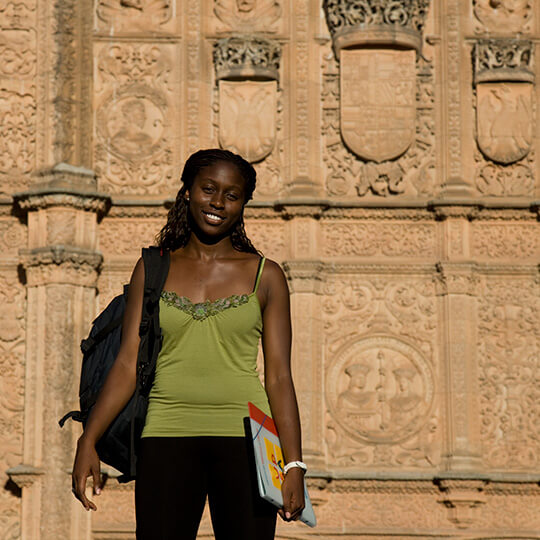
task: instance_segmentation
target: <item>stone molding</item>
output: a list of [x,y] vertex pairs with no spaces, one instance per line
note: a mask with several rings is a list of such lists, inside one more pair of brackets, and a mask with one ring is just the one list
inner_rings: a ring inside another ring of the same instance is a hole
[[487,82],[516,81],[533,83],[535,79],[534,70],[534,46],[531,40],[519,40],[508,38],[499,38],[497,39],[486,39],[478,40],[473,48],[474,68],[474,83]]
[[13,201],[18,208],[24,212],[61,206],[82,210],[95,212],[99,218],[106,214],[111,205],[111,198],[107,195],[96,192],[97,180],[94,172],[86,168],[73,166],[66,163],[59,163],[51,168],[40,171],[35,176],[36,181],[31,188],[24,192],[13,194]]
[[21,489],[32,485],[45,473],[43,469],[29,465],[22,464],[9,468],[6,472],[10,479]]
[[336,58],[340,50],[347,47],[362,45],[391,45],[412,48],[420,52],[422,41],[422,32],[429,5],[429,0],[419,0],[393,2],[388,6],[378,0],[367,0],[361,3],[350,0],[324,0],[323,5],[328,26],[333,39]]
[[324,268],[324,263],[317,260],[291,260],[282,263],[286,275],[291,284],[292,293],[309,293],[322,294],[322,289],[323,283],[322,272]]
[[68,284],[86,287],[95,287],[97,283],[97,278],[103,262],[103,255],[94,251],[68,246],[46,246],[38,248],[20,250],[20,261],[27,274],[27,286],[31,287],[48,285],[53,283]]
[[462,263],[438,262],[436,265],[437,273],[434,277],[438,295],[443,296],[451,294],[462,294],[472,296],[476,296],[479,284],[479,279],[478,266],[474,263]]
[[486,503],[485,488],[487,482],[480,480],[469,480],[439,479],[436,482],[443,496],[437,501],[441,503],[448,509],[448,520],[455,523],[458,528],[467,528],[475,524],[478,517],[478,513],[481,506]]
[[281,48],[278,42],[254,36],[231,36],[217,41],[214,46],[213,57],[216,74],[216,80],[229,79],[247,79],[252,78],[279,81],[279,72],[281,56]]

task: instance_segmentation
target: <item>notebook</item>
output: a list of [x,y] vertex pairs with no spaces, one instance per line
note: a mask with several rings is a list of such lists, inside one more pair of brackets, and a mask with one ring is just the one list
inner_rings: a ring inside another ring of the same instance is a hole
[[[262,497],[280,508],[283,507],[283,499],[281,491],[281,486],[284,479],[283,468],[285,464],[282,453],[281,446],[276,427],[272,419],[249,401],[248,405],[250,425],[256,463],[259,492]],[[316,519],[304,479],[304,487],[305,507],[299,519],[311,527],[316,526]]]

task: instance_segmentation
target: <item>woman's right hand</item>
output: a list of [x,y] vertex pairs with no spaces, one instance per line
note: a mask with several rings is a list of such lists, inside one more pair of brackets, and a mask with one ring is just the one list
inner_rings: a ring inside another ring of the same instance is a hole
[[99,495],[101,491],[100,461],[94,444],[85,438],[84,434],[78,439],[77,448],[72,475],[72,491],[74,495],[82,504],[86,510],[97,510],[96,505],[86,497],[86,483],[89,476],[93,477],[94,494]]

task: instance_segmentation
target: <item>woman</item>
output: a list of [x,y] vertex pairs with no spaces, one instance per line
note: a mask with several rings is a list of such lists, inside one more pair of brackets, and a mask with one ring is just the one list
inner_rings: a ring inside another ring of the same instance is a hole
[[[170,250],[170,268],[160,302],[160,323],[164,337],[149,402],[148,412],[139,450],[135,493],[138,540],[195,539],[207,494],[216,539],[274,539],[276,509],[258,496],[252,463],[249,459],[243,423],[249,400],[273,417],[279,432],[286,463],[299,462],[286,473],[282,488],[284,507],[278,511],[285,521],[298,519],[304,505],[300,423],[290,368],[291,333],[289,295],[285,276],[277,264],[261,257],[245,235],[243,221],[244,208],[255,188],[256,173],[252,166],[240,156],[224,150],[205,150],[194,153],[186,162],[181,179],[183,183],[158,239],[160,247]],[[100,464],[94,445],[134,392],[145,267],[140,259],[133,270],[124,320],[121,348],[78,444],[73,473],[73,492],[86,509],[96,510],[96,505],[85,496],[86,477],[93,476],[95,495],[100,493]],[[259,382],[255,368],[259,337],[263,340],[265,388]]]

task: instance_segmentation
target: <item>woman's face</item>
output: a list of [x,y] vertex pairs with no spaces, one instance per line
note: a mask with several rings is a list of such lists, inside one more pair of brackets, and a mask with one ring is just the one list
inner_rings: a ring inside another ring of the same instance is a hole
[[186,191],[186,198],[189,198],[189,211],[194,222],[204,233],[209,235],[224,234],[233,228],[242,215],[245,198],[245,181],[234,164],[227,162],[218,162],[213,165],[201,169],[195,178],[190,190]]

